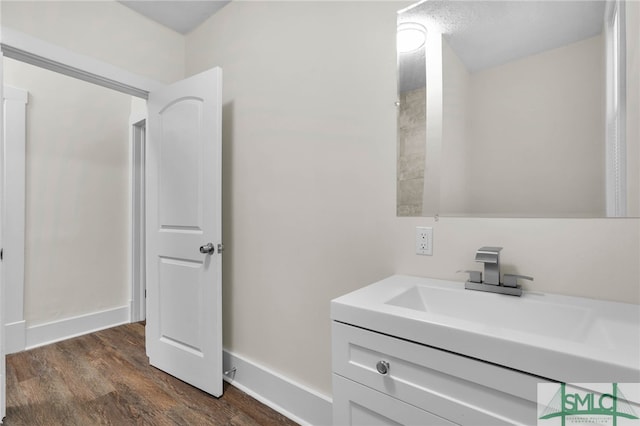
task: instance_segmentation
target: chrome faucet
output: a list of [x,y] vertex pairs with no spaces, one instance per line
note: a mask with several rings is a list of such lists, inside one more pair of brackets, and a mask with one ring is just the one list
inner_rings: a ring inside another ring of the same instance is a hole
[[482,247],[476,251],[475,261],[478,262],[484,263],[484,284],[500,285],[500,266],[499,257],[502,247]]
[[513,274],[504,274],[504,283],[500,283],[500,261],[499,257],[502,247],[482,247],[476,251],[475,261],[484,263],[484,280],[482,280],[483,273],[476,271],[463,271],[470,273],[469,278],[465,284],[465,289],[498,293],[517,296],[521,296],[522,292],[522,288],[518,283],[518,278],[532,280],[534,279],[528,276]]

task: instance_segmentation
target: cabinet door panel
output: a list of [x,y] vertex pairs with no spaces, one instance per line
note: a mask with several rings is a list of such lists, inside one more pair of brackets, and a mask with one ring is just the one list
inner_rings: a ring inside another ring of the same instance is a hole
[[334,425],[365,426],[388,426],[411,425],[429,426],[433,425],[444,426],[455,424],[444,419],[384,394],[356,383],[341,376],[333,374]]

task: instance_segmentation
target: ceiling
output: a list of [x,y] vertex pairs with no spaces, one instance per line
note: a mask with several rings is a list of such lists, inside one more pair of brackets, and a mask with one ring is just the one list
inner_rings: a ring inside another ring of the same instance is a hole
[[[407,9],[398,15],[398,22],[416,22],[421,24],[429,31],[441,33],[471,73],[575,42],[600,34],[603,28],[605,5],[603,0],[556,1],[539,0],[533,1],[502,1],[488,0],[458,1],[428,0]],[[424,51],[401,55],[399,59],[409,70],[420,65],[424,71]],[[407,76],[408,90],[424,86],[424,79],[422,71],[414,76]],[[418,81],[416,77],[421,77],[423,81]]]
[[227,4],[232,0],[119,0],[120,3],[156,22],[164,26],[174,30],[182,34],[187,34]]

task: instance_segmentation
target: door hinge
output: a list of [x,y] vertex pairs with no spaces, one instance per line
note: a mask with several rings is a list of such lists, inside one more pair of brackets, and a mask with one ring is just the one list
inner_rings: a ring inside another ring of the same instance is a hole
[[145,288],[144,293],[144,298],[147,298],[147,291]]
[[0,248],[0,261],[3,261],[3,248]]

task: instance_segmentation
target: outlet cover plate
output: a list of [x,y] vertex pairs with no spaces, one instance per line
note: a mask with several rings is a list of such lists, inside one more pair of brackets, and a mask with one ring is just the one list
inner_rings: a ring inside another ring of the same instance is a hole
[[416,254],[423,255],[433,255],[433,227],[416,227]]

